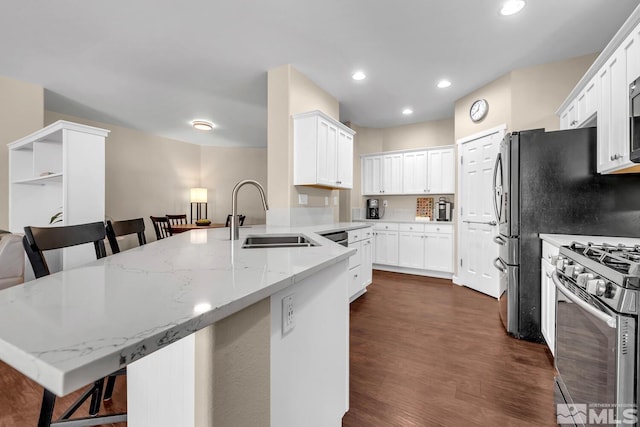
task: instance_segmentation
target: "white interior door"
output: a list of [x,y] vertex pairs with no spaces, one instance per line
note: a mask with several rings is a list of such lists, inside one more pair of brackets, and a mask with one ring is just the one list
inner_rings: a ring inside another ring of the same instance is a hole
[[499,256],[499,247],[493,240],[494,236],[498,234],[493,206],[493,171],[500,143],[504,135],[504,129],[500,128],[477,138],[468,139],[460,143],[458,152],[460,157],[459,198],[460,207],[459,211],[458,256],[457,264],[458,268],[458,280],[461,284],[496,298],[499,296],[499,282],[498,271],[493,265],[493,260]]

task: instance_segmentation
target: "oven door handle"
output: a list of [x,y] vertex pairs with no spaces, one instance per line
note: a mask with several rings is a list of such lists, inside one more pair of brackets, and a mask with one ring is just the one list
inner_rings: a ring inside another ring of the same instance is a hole
[[586,302],[576,296],[571,292],[566,289],[560,280],[557,271],[554,271],[551,277],[557,289],[568,299],[572,302],[576,304],[583,309],[593,316],[604,322],[608,326],[615,329],[617,327],[617,323],[615,318],[605,313],[590,305]]

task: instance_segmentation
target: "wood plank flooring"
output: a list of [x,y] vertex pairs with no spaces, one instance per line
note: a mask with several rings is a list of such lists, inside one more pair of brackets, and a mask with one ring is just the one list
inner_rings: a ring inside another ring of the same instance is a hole
[[506,335],[499,318],[497,300],[455,284],[448,280],[374,271],[373,283],[367,293],[351,304],[350,351],[350,409],[343,419],[343,427],[382,426],[556,426],[553,399],[553,367],[546,346],[514,339]]
[[[43,388],[20,373],[4,363],[0,362],[0,404],[0,427],[23,427],[36,426],[38,419],[43,392]],[[126,411],[126,376],[117,377],[112,400],[101,405],[100,414],[112,414]],[[83,391],[81,390],[57,399],[53,418],[57,419],[76,399]],[[75,413],[74,417],[88,417],[89,400]],[[125,427],[126,423],[104,424],[109,427]]]

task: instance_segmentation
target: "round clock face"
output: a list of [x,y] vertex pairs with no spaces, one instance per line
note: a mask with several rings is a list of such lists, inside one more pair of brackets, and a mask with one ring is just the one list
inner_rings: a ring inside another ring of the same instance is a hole
[[472,121],[476,122],[482,120],[486,115],[488,111],[488,104],[485,99],[475,100],[470,109],[470,117]]

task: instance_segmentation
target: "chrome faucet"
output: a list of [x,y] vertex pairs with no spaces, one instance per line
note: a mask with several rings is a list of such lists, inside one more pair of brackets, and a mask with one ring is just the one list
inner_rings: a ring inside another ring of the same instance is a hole
[[261,185],[261,184],[254,180],[244,180],[237,183],[233,189],[232,194],[232,216],[230,232],[230,240],[239,240],[239,227],[237,211],[237,197],[239,189],[243,186],[247,184],[251,184],[255,186],[258,190],[260,194],[265,212],[268,210],[268,206],[266,200],[264,188]]

